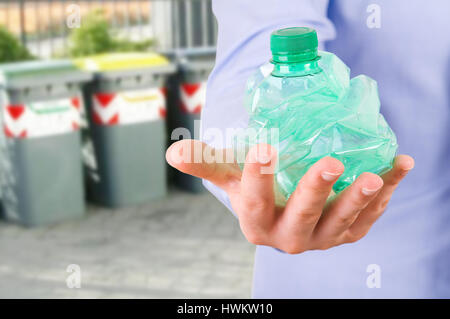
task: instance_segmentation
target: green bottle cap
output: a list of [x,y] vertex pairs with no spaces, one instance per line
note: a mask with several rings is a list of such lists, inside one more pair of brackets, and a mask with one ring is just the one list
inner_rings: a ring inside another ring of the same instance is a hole
[[305,27],[292,27],[276,30],[271,34],[270,45],[274,62],[285,63],[310,61],[318,57],[318,40],[316,31],[314,29]]

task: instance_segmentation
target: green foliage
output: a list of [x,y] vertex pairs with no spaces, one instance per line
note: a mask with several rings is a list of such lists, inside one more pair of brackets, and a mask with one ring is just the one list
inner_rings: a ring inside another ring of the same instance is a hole
[[103,53],[110,52],[142,51],[147,49],[154,45],[154,40],[148,40],[136,42],[125,39],[121,39],[114,36],[110,30],[108,22],[104,15],[104,12],[100,10],[95,10],[82,19],[81,27],[73,30],[70,36],[69,43],[69,55],[72,57],[79,57]]
[[70,36],[70,43],[69,54],[74,57],[77,57],[106,52],[112,50],[114,46],[112,38],[109,31],[109,26],[101,11],[95,11],[83,18],[82,24],[80,28],[73,29],[73,30]]
[[28,50],[27,48],[22,45],[16,37],[7,30],[4,26],[0,26],[0,63],[13,62],[18,61],[29,60],[34,58]]

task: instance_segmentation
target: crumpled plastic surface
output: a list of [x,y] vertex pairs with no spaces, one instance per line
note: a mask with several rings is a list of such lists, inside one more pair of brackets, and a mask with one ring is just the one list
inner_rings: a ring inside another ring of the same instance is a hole
[[[390,169],[397,150],[397,143],[395,135],[380,113],[380,103],[376,82],[363,74],[350,79],[350,70],[338,57],[330,53],[321,51],[319,65],[323,72],[299,77],[271,77],[271,64],[264,65],[248,79],[245,101],[245,106],[249,114],[249,128],[235,137],[235,151],[241,168],[246,154],[251,146],[261,143],[269,143],[278,150],[278,162],[275,171],[275,191],[281,201],[286,201],[295,189],[299,180],[314,163],[325,156],[331,156],[341,161],[345,167],[345,171],[332,188],[337,194],[353,182],[362,172],[381,174]],[[274,131],[270,128],[279,129]]]

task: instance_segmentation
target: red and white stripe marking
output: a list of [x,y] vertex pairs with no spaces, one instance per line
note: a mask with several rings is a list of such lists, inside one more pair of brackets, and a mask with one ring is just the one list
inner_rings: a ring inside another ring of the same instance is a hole
[[93,110],[92,114],[94,123],[98,125],[104,125],[108,126],[117,125],[123,125],[157,120],[165,117],[166,113],[166,92],[165,88],[152,88],[146,89],[133,90],[116,93],[96,93],[93,97]]
[[48,101],[33,102],[24,104],[8,104],[3,109],[3,127],[6,137],[11,138],[30,138],[61,134],[73,131],[78,130],[82,123],[81,115],[84,108],[81,97],[75,97],[73,98],[67,98]]
[[204,106],[206,99],[206,82],[199,83],[185,83],[181,84],[179,88],[180,100],[180,106],[182,111],[186,113],[199,114]]

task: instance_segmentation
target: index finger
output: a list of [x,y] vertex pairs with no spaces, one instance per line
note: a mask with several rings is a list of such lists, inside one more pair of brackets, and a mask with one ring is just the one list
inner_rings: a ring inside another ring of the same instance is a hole
[[313,165],[302,178],[298,184],[296,189],[289,199],[286,206],[285,215],[289,229],[297,236],[309,236],[313,231],[322,214],[323,208],[335,182],[344,171],[344,165],[337,159],[330,157],[324,157]]

